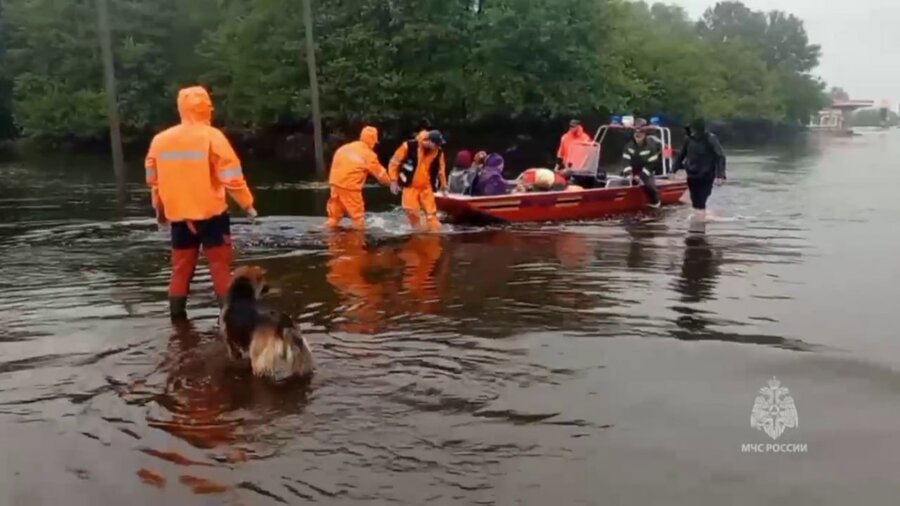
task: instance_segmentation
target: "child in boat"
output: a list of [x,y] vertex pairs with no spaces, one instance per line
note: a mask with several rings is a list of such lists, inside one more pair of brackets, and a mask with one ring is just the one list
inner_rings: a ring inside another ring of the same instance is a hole
[[485,161],[484,166],[478,173],[473,186],[473,190],[472,194],[476,196],[490,196],[503,195],[508,193],[507,183],[503,177],[504,163],[504,158],[500,155],[495,153],[488,156]]
[[448,179],[448,192],[454,194],[471,195],[472,187],[478,171],[473,166],[473,156],[471,151],[464,150],[457,153],[454,165]]

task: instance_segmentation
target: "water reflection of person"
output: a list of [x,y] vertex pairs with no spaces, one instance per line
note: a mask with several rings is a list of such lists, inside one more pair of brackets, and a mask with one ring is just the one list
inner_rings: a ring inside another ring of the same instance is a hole
[[705,232],[705,227],[701,228],[695,226],[685,239],[685,248],[681,274],[675,288],[682,294],[681,301],[688,303],[696,303],[714,299],[715,281],[719,274],[721,255],[711,247]]
[[328,243],[329,258],[327,280],[335,289],[341,301],[340,311],[341,321],[335,326],[338,330],[357,333],[374,333],[383,328],[389,315],[401,312],[437,313],[440,309],[439,286],[446,277],[449,266],[444,255],[440,236],[431,234],[415,234],[399,245],[391,244],[368,248],[363,233],[347,232],[329,236]]
[[626,230],[631,239],[626,260],[627,267],[630,269],[642,269],[646,267],[656,260],[657,249],[654,242],[657,238],[665,229],[660,227],[658,223],[646,222],[638,222],[627,225]]
[[447,273],[447,262],[441,262],[443,251],[442,241],[440,235],[430,234],[420,234],[413,236],[404,244],[399,253],[399,258],[403,261],[404,269],[402,282],[403,294],[407,295],[409,301],[415,302],[414,308],[416,312],[436,314],[440,307],[440,300],[438,283]]
[[371,251],[367,249],[364,232],[358,231],[334,232],[327,237],[328,256],[326,279],[335,289],[342,303],[338,309],[343,317],[341,322],[337,324],[337,330],[358,333],[375,333],[385,320],[384,305],[386,294],[390,289],[390,280],[376,284],[367,279],[366,274],[373,269],[395,267],[398,263],[396,258],[392,258],[388,251]]
[[709,318],[703,316],[709,312],[698,309],[696,305],[715,298],[714,291],[722,260],[720,253],[711,246],[705,232],[705,224],[694,224],[685,241],[685,247],[681,273],[674,283],[675,290],[680,293],[680,300],[683,304],[674,308],[680,315],[675,322],[677,326],[691,333],[702,331],[709,325]]

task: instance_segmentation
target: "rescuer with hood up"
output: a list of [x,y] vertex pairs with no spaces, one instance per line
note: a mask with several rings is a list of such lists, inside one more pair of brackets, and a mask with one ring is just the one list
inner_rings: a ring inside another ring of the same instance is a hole
[[254,207],[254,198],[244,178],[240,161],[223,132],[211,125],[213,107],[209,94],[203,87],[195,86],[180,90],[177,101],[181,123],[154,136],[145,160],[146,183],[150,186],[152,203],[159,224],[170,224],[172,273],[168,291],[171,317],[173,322],[187,319],[186,303],[202,245],[207,258],[215,292],[221,304],[230,283],[233,256],[228,208],[226,193],[230,195],[252,220],[258,215]]
[[373,176],[383,185],[388,186],[391,182],[387,171],[380,163],[374,149],[378,141],[378,130],[370,125],[362,129],[360,140],[343,145],[336,151],[332,162],[329,180],[331,192],[327,207],[328,220],[325,227],[336,228],[344,216],[349,216],[355,229],[365,228],[365,210],[362,189],[369,174]]

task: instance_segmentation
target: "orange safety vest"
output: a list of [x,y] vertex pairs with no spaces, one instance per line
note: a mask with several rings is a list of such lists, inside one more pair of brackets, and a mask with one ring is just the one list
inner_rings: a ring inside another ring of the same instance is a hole
[[446,187],[446,164],[444,152],[439,148],[427,153],[421,146],[421,142],[427,136],[427,132],[421,132],[416,139],[404,142],[396,151],[390,162],[390,174],[391,180],[397,182],[400,186],[421,189],[431,187],[433,191]]

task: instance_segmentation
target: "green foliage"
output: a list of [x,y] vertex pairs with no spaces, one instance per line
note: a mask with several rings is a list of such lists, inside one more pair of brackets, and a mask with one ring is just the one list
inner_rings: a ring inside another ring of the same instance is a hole
[[819,46],[810,44],[802,21],[795,16],[779,11],[765,13],[751,10],[740,2],[728,1],[719,3],[707,10],[697,26],[698,34],[717,48],[716,54],[731,77],[732,93],[737,103],[729,116],[747,118],[758,118],[791,123],[805,122],[811,113],[825,105],[824,83],[808,73],[818,66],[821,50]]
[[886,109],[878,109],[872,108],[870,109],[863,109],[856,112],[852,117],[851,122],[851,126],[858,127],[884,127],[900,125],[900,116],[894,111]]
[[[443,125],[475,123],[499,118],[544,121],[562,117],[627,111],[674,116],[799,121],[824,103],[823,84],[809,74],[817,65],[821,49],[809,43],[802,21],[784,12],[754,12],[738,2],[717,3],[697,22],[678,6],[611,0],[319,0],[313,4],[323,115],[331,129],[364,121],[409,129],[424,117]],[[110,0],[119,105],[125,133],[140,139],[177,119],[175,100],[178,88],[198,83],[208,86],[214,98],[217,123],[254,134],[271,128],[302,128],[310,116],[301,4],[291,0]],[[33,137],[93,140],[107,135],[94,0],[7,0],[0,11],[3,34],[0,38],[0,127],[4,105],[11,110],[21,133]]]
[[828,91],[828,96],[831,100],[840,101],[845,101],[850,99],[849,95],[843,88],[839,87],[833,87]]

